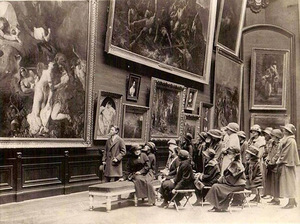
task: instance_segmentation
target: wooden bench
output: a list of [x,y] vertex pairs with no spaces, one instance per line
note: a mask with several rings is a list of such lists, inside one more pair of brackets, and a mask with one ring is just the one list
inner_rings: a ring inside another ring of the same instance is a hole
[[[89,186],[89,195],[90,205],[89,209],[92,210],[94,209],[94,196],[102,196],[106,197],[106,210],[107,212],[111,211],[111,207],[112,197],[114,196],[118,196],[118,200],[120,199],[122,194],[125,194],[134,193],[134,202],[136,207],[137,205],[137,200],[138,200],[135,193],[135,187],[133,182],[129,181],[122,181],[118,182],[110,182]],[[161,185],[161,181],[155,180],[153,182],[153,186],[155,190],[159,189]]]

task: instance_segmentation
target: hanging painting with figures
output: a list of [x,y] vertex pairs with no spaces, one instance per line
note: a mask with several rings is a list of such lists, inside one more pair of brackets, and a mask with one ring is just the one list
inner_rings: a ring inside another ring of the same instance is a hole
[[187,91],[187,95],[186,99],[185,108],[187,110],[193,111],[195,108],[197,97],[198,92],[197,90],[192,88],[188,88]]
[[186,92],[185,87],[174,83],[154,78],[152,78],[151,87],[150,101],[151,109],[151,116],[150,135],[151,139],[158,139],[177,138],[180,136],[182,129],[182,116],[185,92]]
[[140,87],[141,83],[141,76],[136,75],[132,74],[129,75],[129,76],[127,88],[127,92],[126,99],[130,101],[134,101],[136,102],[138,100]]
[[212,115],[212,111],[213,105],[209,103],[201,102],[200,103],[200,118],[201,122],[200,125],[200,131],[203,132],[208,132],[211,128],[213,116]]
[[149,109],[148,107],[138,106],[134,105],[124,104],[123,113],[123,126],[122,137],[126,143],[140,143],[145,144],[148,139],[149,134],[148,129],[149,124],[148,120],[148,113]]
[[106,42],[106,51],[111,54],[127,59],[192,80],[203,83],[208,84],[209,80],[212,52],[215,24],[215,19],[217,0],[187,0],[183,1],[157,0],[111,0],[108,23],[108,28]]
[[252,51],[251,69],[250,100],[250,108],[258,110],[286,110],[286,102],[287,94],[286,96],[287,86],[287,79],[289,72],[289,51],[287,50],[263,49],[255,48]]
[[214,99],[214,114],[213,119],[214,123],[213,127],[219,129],[222,127],[227,126],[228,123],[233,122],[240,123],[241,105],[242,86],[243,72],[243,64],[239,61],[230,57],[218,49],[216,54],[215,71],[215,76]]
[[184,116],[184,136],[188,133],[192,134],[194,140],[195,139],[196,139],[198,132],[199,134],[200,128],[200,116],[198,115],[185,113]]
[[0,135],[1,147],[81,147],[90,145],[91,137],[91,110],[92,100],[88,96],[92,94],[93,74],[92,67],[94,54],[92,48],[94,40],[92,24],[95,8],[90,1],[0,1],[0,55],[1,59],[0,66],[0,74],[1,78],[0,87]]
[[122,111],[121,113],[122,103],[122,95],[103,91],[99,91],[98,98],[95,127],[94,138],[96,140],[105,140],[109,138],[109,134],[111,126],[117,126],[120,128],[119,126],[121,121],[121,117]]

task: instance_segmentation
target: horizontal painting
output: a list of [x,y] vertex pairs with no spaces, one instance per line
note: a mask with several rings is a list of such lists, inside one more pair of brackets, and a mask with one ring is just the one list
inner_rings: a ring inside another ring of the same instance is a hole
[[96,140],[105,140],[109,138],[109,134],[111,126],[118,126],[120,129],[119,125],[120,125],[122,110],[121,112],[122,104],[122,95],[114,93],[103,91],[99,91],[98,98],[96,117],[95,131],[94,138]]
[[215,70],[215,79],[214,102],[214,115],[213,117],[214,123],[213,127],[219,129],[222,127],[227,126],[228,123],[233,122],[240,123],[241,105],[242,84],[243,72],[243,64],[235,59],[231,58],[222,51],[218,50],[216,55]]
[[70,1],[61,0],[57,1],[0,1],[0,34],[0,80],[0,135],[1,147],[83,147],[91,144],[91,109],[92,99],[88,96],[92,94],[94,53],[92,47],[95,40],[91,34],[95,26],[93,17],[95,9],[91,1]]
[[196,139],[198,132],[199,134],[200,126],[200,116],[198,115],[189,114],[185,113],[184,116],[184,130],[183,132],[184,136],[188,133],[192,134],[194,140],[195,139]]
[[149,108],[147,107],[138,106],[134,105],[124,104],[123,113],[123,127],[122,136],[125,142],[130,144],[133,143],[146,143],[148,137],[147,135],[149,134],[148,129],[148,112]]
[[251,114],[251,126],[255,124],[261,125],[259,126],[263,129],[265,129],[267,127],[272,127],[273,129],[277,128],[280,129],[280,126],[284,126],[290,122],[290,119],[288,115],[286,114],[272,114],[254,113],[256,114]]
[[152,78],[151,87],[150,101],[151,109],[151,116],[150,137],[153,139],[176,138],[180,136],[182,129],[181,125],[184,100],[184,96],[186,91],[184,86],[180,85],[170,82],[154,78]]
[[287,87],[287,79],[289,72],[289,50],[264,49],[254,48],[252,52],[251,67],[251,71],[250,102],[251,104],[249,108],[259,110],[285,110],[286,106],[287,94],[286,95]]
[[203,83],[208,84],[209,80],[212,52],[214,32],[217,0],[187,0],[183,1],[165,0],[129,0],[125,1],[121,0],[112,0],[110,6],[107,35],[106,40],[106,51],[111,54],[127,59],[192,80]]

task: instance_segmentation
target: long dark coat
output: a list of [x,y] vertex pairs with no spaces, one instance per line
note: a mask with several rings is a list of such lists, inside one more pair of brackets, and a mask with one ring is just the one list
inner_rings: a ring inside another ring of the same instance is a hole
[[[106,164],[104,174],[105,177],[121,177],[123,176],[122,171],[122,160],[126,153],[126,148],[124,140],[117,135],[113,143],[111,138],[106,141],[105,149],[103,155],[102,161],[107,163]],[[115,157],[118,161],[118,163],[113,163],[112,161]]]
[[[144,153],[143,152],[140,156],[136,157],[132,156],[129,158],[128,165],[128,171],[132,177],[132,181],[133,181],[135,185],[136,195],[139,198],[148,198],[148,202],[152,204],[155,203],[155,191],[153,187],[152,182],[154,178],[153,172],[150,169],[150,162],[148,156]],[[136,171],[142,173],[139,175],[135,175]]]
[[261,186],[262,186],[263,182],[262,176],[261,167],[260,163],[257,158],[256,160],[250,160],[250,161],[246,163],[245,171],[246,179],[246,188],[249,189],[255,188]]
[[205,198],[208,202],[209,202],[215,207],[219,209],[226,209],[228,208],[231,197],[231,193],[235,191],[237,191],[244,190],[245,186],[245,177],[244,168],[240,161],[232,161],[224,172],[223,176],[218,180],[218,183],[214,184],[207,194]]

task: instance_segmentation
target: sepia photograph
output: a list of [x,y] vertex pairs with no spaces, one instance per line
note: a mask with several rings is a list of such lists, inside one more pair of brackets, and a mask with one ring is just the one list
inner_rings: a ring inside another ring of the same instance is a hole
[[144,1],[128,0],[125,5],[122,0],[112,0],[110,6],[108,25],[109,29],[107,33],[106,46],[106,50],[108,53],[138,62],[144,63],[149,66],[161,70],[202,83],[208,84],[209,81],[213,42],[217,0],[198,0],[180,1],[148,0]]
[[250,96],[251,98],[250,102],[251,104],[249,108],[259,110],[285,110],[286,108],[287,75],[289,74],[289,51],[287,50],[265,49],[255,48],[252,50],[251,69],[251,81]]

